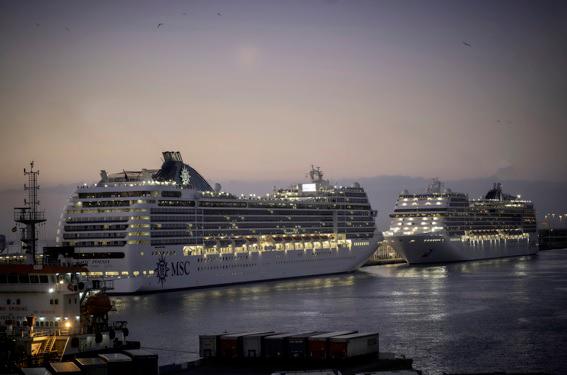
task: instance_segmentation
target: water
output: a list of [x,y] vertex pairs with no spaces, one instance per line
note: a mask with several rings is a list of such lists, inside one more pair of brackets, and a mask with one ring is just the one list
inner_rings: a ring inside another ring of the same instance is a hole
[[381,351],[391,351],[414,358],[414,366],[428,374],[436,374],[444,372],[537,371],[560,373],[567,371],[567,308],[567,250],[543,251],[537,256],[422,267],[399,265],[367,267],[353,274],[250,284],[226,287],[115,298],[118,312],[112,318],[129,320],[132,339],[142,340],[143,346],[166,349],[159,352],[161,363],[180,361],[198,350],[198,334],[225,331],[275,330],[279,331],[356,329],[380,331]]

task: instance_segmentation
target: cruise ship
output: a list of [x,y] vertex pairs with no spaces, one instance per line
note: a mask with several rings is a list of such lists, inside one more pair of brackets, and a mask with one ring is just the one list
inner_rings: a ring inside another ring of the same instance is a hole
[[158,291],[348,272],[356,270],[375,250],[381,235],[375,228],[376,211],[371,209],[365,190],[357,183],[348,187],[332,185],[324,179],[321,169],[312,167],[309,181],[262,196],[250,195],[235,195],[222,191],[219,183],[213,187],[193,168],[184,162],[179,152],[163,152],[163,163],[160,169],[147,169],[109,173],[103,170],[98,184],[79,186],[71,197],[61,217],[56,239],[60,246],[74,247],[76,257],[85,262],[91,276],[112,278],[114,287],[112,293],[120,294]]
[[400,194],[391,217],[391,224],[389,230],[383,234],[386,240],[409,264],[441,263],[529,255],[535,254],[538,250],[535,212],[532,202],[504,193],[500,184],[496,183],[490,191],[482,199],[469,199],[468,195],[446,189],[439,180],[435,179],[424,194],[411,194],[405,191]]

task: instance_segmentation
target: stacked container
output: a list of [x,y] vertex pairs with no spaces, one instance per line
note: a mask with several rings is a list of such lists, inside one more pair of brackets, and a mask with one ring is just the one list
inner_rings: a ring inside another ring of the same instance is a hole
[[91,358],[76,358],[75,361],[81,370],[82,374],[91,375],[107,375],[108,372],[106,362],[100,358],[95,357]]
[[205,358],[216,357],[219,355],[220,341],[220,337],[227,334],[226,332],[220,334],[204,335],[199,335],[199,353],[200,357]]
[[269,334],[274,332],[272,330],[268,332],[250,332],[224,335],[220,337],[220,352],[219,350],[220,357],[228,359],[233,359],[242,357],[243,349],[243,341],[244,337],[252,335],[265,334]]
[[310,333],[305,333],[291,336],[287,338],[287,358],[294,359],[301,359],[308,358],[308,339],[312,336],[321,334],[323,332],[308,332]]
[[27,375],[51,375],[51,374],[46,368],[42,367],[36,367],[34,368],[21,368],[20,371],[22,374]]
[[49,365],[50,372],[55,375],[58,374],[74,375],[78,375],[82,373],[80,369],[75,363],[71,362],[50,362]]
[[105,354],[99,354],[99,357],[105,361],[107,365],[108,375],[127,375],[134,374],[132,370],[132,359],[125,354],[117,353],[109,353]]
[[298,332],[294,333],[288,333],[270,336],[265,337],[264,342],[264,349],[263,347],[264,358],[277,359],[286,358],[288,351],[288,339],[289,337],[307,334],[312,334],[312,332]]
[[124,350],[123,352],[131,358],[133,362],[133,373],[143,375],[159,375],[158,355],[154,353],[139,349],[135,349],[133,350]]
[[312,336],[308,338],[308,357],[315,360],[324,360],[328,358],[329,348],[329,340],[333,337],[355,333],[358,331],[336,331],[334,332],[326,333]]
[[333,337],[329,339],[329,357],[333,359],[343,359],[366,355],[374,354],[379,352],[379,334],[376,332],[364,332],[360,333],[355,333]]
[[277,335],[279,333],[270,332],[272,333],[264,333],[249,335],[243,337],[242,350],[242,354],[244,358],[259,358],[263,356],[263,350],[265,338],[269,336]]

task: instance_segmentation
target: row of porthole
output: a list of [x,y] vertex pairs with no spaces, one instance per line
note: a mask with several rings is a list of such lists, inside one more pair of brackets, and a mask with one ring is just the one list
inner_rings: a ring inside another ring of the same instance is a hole
[[243,268],[254,267],[258,265],[256,264],[240,264],[242,265],[223,266],[215,266],[203,267],[199,267],[198,266],[197,271],[211,270],[222,269],[239,268]]
[[[285,264],[290,263],[305,262],[316,261],[313,259],[301,259],[299,260],[281,261],[275,262],[275,264]],[[323,259],[320,261],[327,260],[334,260],[332,259]]]

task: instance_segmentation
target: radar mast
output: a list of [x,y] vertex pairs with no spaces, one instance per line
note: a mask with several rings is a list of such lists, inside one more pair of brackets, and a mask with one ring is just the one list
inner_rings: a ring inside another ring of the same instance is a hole
[[26,226],[21,231],[21,236],[22,248],[25,252],[27,256],[27,261],[32,264],[36,264],[37,236],[37,225],[46,221],[44,212],[39,210],[38,192],[39,188],[38,182],[39,170],[34,170],[34,163],[32,160],[29,171],[24,168],[24,175],[28,177],[28,183],[24,185],[24,189],[27,193],[27,197],[24,201],[24,206],[14,208],[14,221]]

